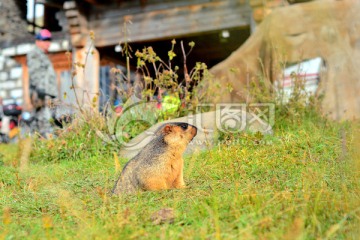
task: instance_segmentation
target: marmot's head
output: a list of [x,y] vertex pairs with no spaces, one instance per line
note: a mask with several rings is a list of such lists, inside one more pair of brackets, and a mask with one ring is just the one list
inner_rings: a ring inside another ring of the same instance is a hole
[[168,145],[172,146],[176,146],[178,147],[182,146],[186,147],[189,142],[196,136],[197,132],[197,128],[194,126],[187,123],[180,122],[176,123],[169,123],[162,125],[158,131],[164,138],[164,140]]

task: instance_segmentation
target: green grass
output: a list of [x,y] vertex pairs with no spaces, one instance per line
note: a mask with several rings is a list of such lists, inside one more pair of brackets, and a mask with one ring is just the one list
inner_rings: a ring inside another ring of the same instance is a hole
[[[335,239],[358,239],[357,230],[360,216],[359,199],[359,174],[356,162],[358,156],[350,147],[356,143],[356,125],[347,123],[340,124],[323,120],[316,116],[311,116],[291,121],[282,120],[276,124],[274,136],[265,137],[260,143],[251,136],[242,134],[230,137],[228,143],[235,138],[240,139],[240,143],[216,146],[212,150],[190,156],[185,159],[185,182],[189,185],[188,189],[157,192],[145,192],[122,198],[107,195],[118,175],[115,171],[113,150],[109,149],[105,151],[102,145],[84,141],[82,146],[89,144],[92,149],[86,154],[69,152],[67,161],[63,147],[56,142],[37,144],[27,171],[19,171],[17,145],[0,145],[0,235],[0,239],[134,239],[140,238],[151,239]],[[154,225],[150,220],[151,213],[166,207],[174,208],[176,214],[174,224]],[[55,157],[57,153],[62,154],[55,162],[44,158],[51,156]],[[70,143],[63,143],[71,146],[72,152],[77,149]],[[126,163],[126,159],[121,159],[122,166]],[[83,147],[81,151],[87,151],[88,147]]]

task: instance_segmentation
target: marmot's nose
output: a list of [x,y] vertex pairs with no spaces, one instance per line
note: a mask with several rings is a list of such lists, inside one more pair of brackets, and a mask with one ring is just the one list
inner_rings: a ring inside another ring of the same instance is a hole
[[196,130],[197,130],[197,127],[193,125],[189,124],[187,125]]
[[196,136],[197,132],[197,128],[194,126],[190,125],[192,129],[191,130],[192,135],[195,136]]

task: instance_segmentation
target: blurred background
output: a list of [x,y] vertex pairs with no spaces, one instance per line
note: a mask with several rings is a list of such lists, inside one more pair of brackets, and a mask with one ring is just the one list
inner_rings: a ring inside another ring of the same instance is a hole
[[[358,118],[360,113],[359,86],[359,71],[357,67],[360,46],[359,35],[360,23],[356,12],[360,4],[354,0],[335,1],[329,0],[310,1],[300,0],[154,0],[81,0],[72,1],[58,0],[0,0],[0,96],[5,104],[15,102],[27,110],[31,109],[28,87],[29,78],[26,63],[26,55],[34,46],[35,34],[45,27],[52,32],[52,40],[49,50],[49,56],[57,75],[58,95],[65,102],[74,102],[74,96],[70,93],[72,61],[83,61],[86,55],[88,45],[93,42],[96,54],[90,60],[92,70],[83,86],[90,86],[91,93],[100,92],[99,104],[100,108],[109,99],[116,99],[114,90],[115,80],[111,77],[110,70],[114,66],[126,72],[126,61],[122,53],[124,42],[130,43],[134,54],[137,49],[142,49],[146,46],[152,46],[160,57],[166,58],[171,47],[171,40],[184,41],[186,47],[191,40],[197,43],[187,60],[189,70],[199,61],[206,63],[210,67],[215,66],[212,72],[222,86],[231,85],[234,90],[231,94],[225,94],[222,100],[233,102],[241,101],[245,94],[243,90],[246,80],[261,73],[273,85],[279,77],[289,80],[290,72],[285,69],[301,62],[318,59],[298,68],[305,68],[308,72],[299,74],[312,76],[308,85],[310,91],[324,96],[324,110],[332,119],[349,119]],[[182,66],[181,47],[176,47],[174,51],[178,57],[174,61],[174,65]],[[134,55],[130,62],[132,74],[136,67],[136,59]],[[235,66],[239,71],[232,75],[228,71]],[[279,71],[275,70],[280,64],[283,69]],[[94,32],[95,40],[88,37]],[[289,87],[287,82],[282,86]]]

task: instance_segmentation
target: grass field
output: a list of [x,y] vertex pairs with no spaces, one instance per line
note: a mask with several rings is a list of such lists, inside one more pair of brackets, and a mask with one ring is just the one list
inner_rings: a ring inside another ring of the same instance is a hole
[[[295,121],[281,121],[276,124],[274,134],[259,141],[252,136],[242,134],[230,137],[226,143],[236,139],[242,140],[235,144],[221,144],[208,151],[186,157],[184,174],[188,189],[157,192],[145,192],[121,198],[107,195],[119,174],[116,171],[116,159],[112,150],[92,149],[88,155],[80,154],[87,147],[82,147],[92,143],[83,140],[77,153],[66,159],[67,150],[58,146],[58,142],[49,142],[34,151],[43,153],[33,155],[27,168],[21,170],[17,145],[0,145],[0,239],[183,239],[359,239],[358,231],[360,215],[359,195],[360,197],[358,158],[359,154],[355,151],[359,133],[356,125],[347,123],[339,124],[324,120],[316,116],[309,116]],[[173,208],[175,213],[175,222],[156,225],[149,220],[152,213],[164,208]],[[51,156],[64,155],[59,161],[43,160],[44,152],[51,152]],[[120,159],[121,166],[125,165],[126,159]]]

